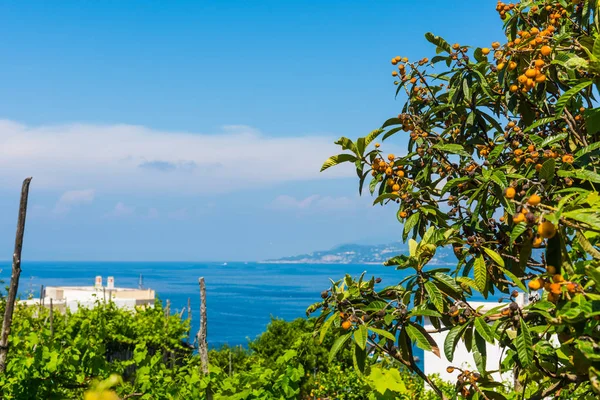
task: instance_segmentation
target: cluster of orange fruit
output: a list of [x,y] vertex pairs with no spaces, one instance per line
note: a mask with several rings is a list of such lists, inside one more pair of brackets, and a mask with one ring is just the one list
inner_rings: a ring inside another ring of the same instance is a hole
[[557,302],[565,291],[572,295],[580,291],[580,287],[577,283],[566,281],[562,275],[557,270],[554,266],[549,265],[545,268],[547,272],[546,277],[539,277],[530,281],[528,285],[531,290],[538,290],[542,288],[548,292],[548,300],[552,302]]
[[347,330],[351,328],[352,326],[352,320],[351,322],[352,316],[351,316],[346,315],[344,312],[340,312],[340,318],[344,319],[344,320],[341,325],[341,327],[345,330]]
[[389,153],[388,157],[388,162],[381,158],[375,158],[371,166],[373,170],[372,173],[373,176],[377,175],[378,172],[384,173],[388,177],[386,182],[388,186],[392,188],[392,193],[397,195],[401,187],[401,179],[405,177],[405,173],[403,165],[395,164],[395,155]]
[[[518,224],[523,222],[532,225],[537,222],[538,218],[527,206],[532,207],[534,208],[541,204],[542,198],[536,194],[532,194],[527,200],[527,205],[522,207],[520,211],[515,213],[512,218],[513,224]],[[542,246],[544,242],[544,239],[549,239],[555,236],[556,232],[556,227],[549,221],[544,221],[538,224],[537,234],[533,240],[533,247],[537,248]],[[515,187],[508,187],[505,191],[506,198],[513,200],[517,193]],[[503,221],[506,219],[502,216],[499,221]]]
[[[541,170],[543,161],[550,159],[560,159],[563,163],[572,164],[574,161],[574,155],[567,153],[563,155],[560,149],[547,149],[543,151],[540,151],[536,149],[535,145],[530,144],[525,148],[520,141],[515,139],[510,144],[510,146],[513,150],[512,154],[513,154],[515,163],[519,164],[524,161],[526,165],[532,164],[536,163],[535,168],[538,172]],[[510,121],[506,127],[505,138],[509,138],[514,133],[519,134],[521,128],[516,125],[514,121]],[[566,131],[565,127],[562,131]]]

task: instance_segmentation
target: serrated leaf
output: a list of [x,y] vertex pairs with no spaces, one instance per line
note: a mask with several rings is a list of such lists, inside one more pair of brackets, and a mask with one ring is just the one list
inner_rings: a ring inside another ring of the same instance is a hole
[[418,222],[420,217],[420,213],[413,213],[415,214],[410,215],[404,224],[404,228],[403,229],[404,235],[406,235],[415,227]]
[[355,343],[362,349],[364,350],[366,347],[368,333],[367,332],[367,327],[364,325],[359,325],[358,329],[355,330],[353,335]]
[[444,353],[447,359],[452,362],[455,349],[462,334],[468,325],[456,325],[449,331],[445,339],[444,346]]
[[474,265],[474,275],[475,281],[479,290],[482,294],[485,292],[487,284],[487,270],[483,256],[479,254],[479,256],[475,258]]
[[427,292],[431,301],[439,312],[442,313],[444,312],[444,303],[442,294],[436,286],[431,282],[427,281],[424,285]]
[[555,105],[555,111],[556,115],[561,115],[564,109],[570,100],[578,94],[584,89],[593,84],[593,80],[590,79],[580,83],[565,92],[557,101]]
[[430,32],[427,32],[425,35],[426,40],[447,52],[447,53],[451,53],[452,51],[451,46],[442,38],[438,36],[437,36]]
[[334,358],[339,351],[344,345],[352,335],[352,332],[348,332],[342,336],[338,337],[332,346],[330,350],[329,357],[329,362],[331,363]]
[[545,118],[542,118],[538,120],[523,130],[523,133],[526,133],[539,127],[558,120],[562,118],[560,117],[549,117]]
[[427,351],[431,351],[432,347],[427,339],[422,332],[415,327],[409,324],[403,327],[413,343],[423,350]]
[[338,316],[340,312],[336,312],[328,318],[322,325],[320,330],[319,343],[322,343],[324,339],[332,324]]
[[350,154],[346,154],[344,153],[334,156],[333,156],[326,160],[322,166],[320,172],[322,172],[327,169],[331,167],[339,164],[345,162],[354,162],[357,160],[355,156]]
[[539,146],[543,148],[551,145],[567,138],[568,137],[568,133],[561,133],[556,135],[550,136],[544,139],[544,141]]
[[519,332],[515,340],[515,344],[517,351],[518,358],[522,365],[526,368],[533,363],[533,348],[532,337],[527,325],[525,323],[521,317],[520,322]]
[[476,330],[481,336],[484,339],[491,344],[494,344],[495,339],[494,338],[494,333],[492,328],[486,323],[482,317],[477,317],[474,321],[474,326]]
[[552,157],[544,162],[540,171],[539,174],[540,179],[545,179],[547,182],[551,183],[554,177],[555,171],[555,161]]
[[445,273],[438,272],[433,275],[434,279],[435,279],[447,286],[454,291],[458,293],[462,291],[460,287],[456,282],[456,280],[448,275],[444,274]]
[[460,155],[467,157],[468,157],[472,156],[467,152],[466,152],[463,146],[458,144],[445,144],[439,143],[431,147],[441,151],[450,153]]
[[520,223],[515,226],[511,232],[510,236],[511,242],[513,242],[524,233],[527,229],[527,225],[523,223]]
[[486,247],[483,247],[484,250],[489,257],[497,264],[501,267],[505,266],[504,260],[502,258],[500,254],[499,254],[495,251]]

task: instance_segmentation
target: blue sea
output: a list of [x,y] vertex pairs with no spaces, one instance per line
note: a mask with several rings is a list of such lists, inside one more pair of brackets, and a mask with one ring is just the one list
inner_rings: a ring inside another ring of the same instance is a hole
[[[205,277],[207,292],[207,307],[208,339],[210,347],[217,347],[224,344],[243,345],[264,331],[272,316],[288,320],[306,316],[305,311],[310,304],[321,300],[320,293],[331,285],[329,279],[339,280],[347,273],[356,277],[366,270],[368,276],[382,277],[381,287],[396,284],[409,272],[379,265],[289,264],[173,262],[34,262],[23,260],[20,289],[22,299],[29,294],[37,297],[41,286],[93,286],[95,275],[101,275],[105,285],[107,276],[115,276],[115,286],[137,288],[141,273],[144,287],[155,290],[157,297],[163,301],[170,300],[172,312],[177,312],[186,306],[189,297],[193,308],[192,323],[192,332],[197,332],[199,321],[199,294],[198,277]],[[11,266],[9,262],[0,263],[0,278],[6,286],[10,279]]]

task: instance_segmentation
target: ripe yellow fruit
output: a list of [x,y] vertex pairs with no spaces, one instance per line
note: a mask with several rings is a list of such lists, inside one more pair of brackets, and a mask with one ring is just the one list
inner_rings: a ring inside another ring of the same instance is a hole
[[481,50],[483,55],[488,55],[490,53],[490,49],[488,48],[482,48]]
[[540,59],[536,59],[538,60],[535,60],[534,64],[537,69],[542,68],[545,64],[546,63],[542,60]]
[[342,325],[341,325],[344,330],[348,330],[352,325],[353,324],[349,321],[347,320],[343,322]]
[[375,148],[379,148],[380,147],[380,143],[375,143]]
[[538,72],[536,69],[527,69],[525,72],[525,76],[528,78],[535,78],[537,76]]
[[537,236],[533,239],[532,245],[534,248],[538,248],[542,246],[543,242],[543,239],[541,237]]
[[548,291],[553,294],[561,294],[561,285],[558,283],[553,283],[549,285],[549,289]]
[[399,171],[396,172],[396,175],[401,178],[403,178],[405,175],[404,171],[399,170]]
[[537,83],[541,83],[545,82],[547,78],[546,75],[542,74],[538,74],[540,75],[536,76],[535,81]]
[[538,233],[541,237],[546,238],[553,238],[556,233],[556,228],[552,223],[548,221],[543,221],[538,227]]
[[559,299],[560,298],[560,294],[548,293],[548,298],[547,296],[548,301],[553,302],[551,303],[556,303]]
[[392,71],[392,76],[397,76],[398,74],[398,72],[396,71]]
[[500,71],[504,69],[505,65],[506,64],[502,62],[497,65],[497,70]]
[[407,212],[403,211],[399,213],[400,218],[406,218],[407,216]]
[[518,213],[513,216],[513,223],[517,224],[522,222],[525,221],[525,217],[522,213]]
[[505,192],[505,196],[510,199],[512,199],[514,198],[516,194],[516,190],[512,187],[508,187]]
[[513,93],[518,91],[518,86],[516,85],[511,85],[509,89],[512,93],[513,91]]
[[394,192],[398,192],[400,189],[400,185],[396,184],[395,183],[392,187],[392,189]]
[[557,271],[557,268],[551,265],[547,265],[546,268],[547,271],[549,275],[556,275]]
[[519,83],[524,84],[526,84],[528,79],[526,75],[520,75],[517,79]]
[[529,289],[532,290],[538,290],[544,286],[544,280],[541,278],[537,278],[532,280],[531,280],[528,285]]
[[578,287],[577,283],[569,282],[566,286],[569,293],[572,294],[573,294],[577,291]]
[[541,198],[539,195],[535,194],[532,194],[528,200],[528,204],[533,206],[537,206],[541,202]]
[[388,160],[390,161],[394,161],[395,157],[394,154],[389,154],[388,156]]
[[500,47],[500,43],[498,42],[493,42],[492,44],[492,48],[494,49],[498,49]]
[[554,274],[552,278],[553,282],[556,283],[560,283],[565,281],[563,276],[560,274]]
[[513,61],[510,61],[508,65],[508,68],[509,70],[513,70],[517,67],[517,63]]
[[458,43],[454,43],[456,44],[453,44],[452,48],[455,50],[459,50],[460,49],[460,45]]
[[398,62],[394,57],[391,61],[392,65],[396,65]]
[[542,170],[543,165],[541,164],[536,164],[535,167],[536,171],[539,172],[540,172],[541,168]]
[[549,56],[551,54],[552,50],[549,46],[546,45],[541,47],[540,52],[543,56]]

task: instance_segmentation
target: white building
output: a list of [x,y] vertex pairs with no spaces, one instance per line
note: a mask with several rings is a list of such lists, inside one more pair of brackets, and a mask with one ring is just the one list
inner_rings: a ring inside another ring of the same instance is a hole
[[147,289],[121,288],[114,286],[114,277],[108,277],[106,286],[103,286],[101,276],[96,276],[95,286],[49,286],[44,288],[41,298],[21,301],[28,305],[39,305],[40,301],[44,306],[49,307],[52,299],[53,308],[59,310],[63,310],[68,307],[71,311],[75,311],[79,306],[90,308],[94,307],[98,301],[103,302],[111,301],[121,308],[129,309],[133,309],[137,306],[146,306],[153,307],[155,299],[155,290]]
[[[453,361],[451,362],[446,358],[443,350],[446,337],[449,331],[430,333],[436,329],[427,317],[424,322],[424,329],[429,332],[441,350],[439,358],[431,352],[424,352],[424,371],[426,375],[438,374],[442,380],[451,382],[455,382],[459,371],[449,373],[445,370],[448,366],[452,366],[473,371],[478,371],[472,355],[467,350],[462,340],[459,341],[454,352]],[[487,358],[486,369],[490,371],[497,371],[501,362],[502,350],[501,346],[486,343]],[[480,312],[485,312],[501,305],[509,306],[509,303],[487,302],[468,302],[475,309],[481,307]],[[501,382],[513,379],[512,373],[506,373],[501,376],[499,373],[490,374],[494,380]],[[521,307],[525,305],[527,300],[522,293],[516,299],[517,304]]]

